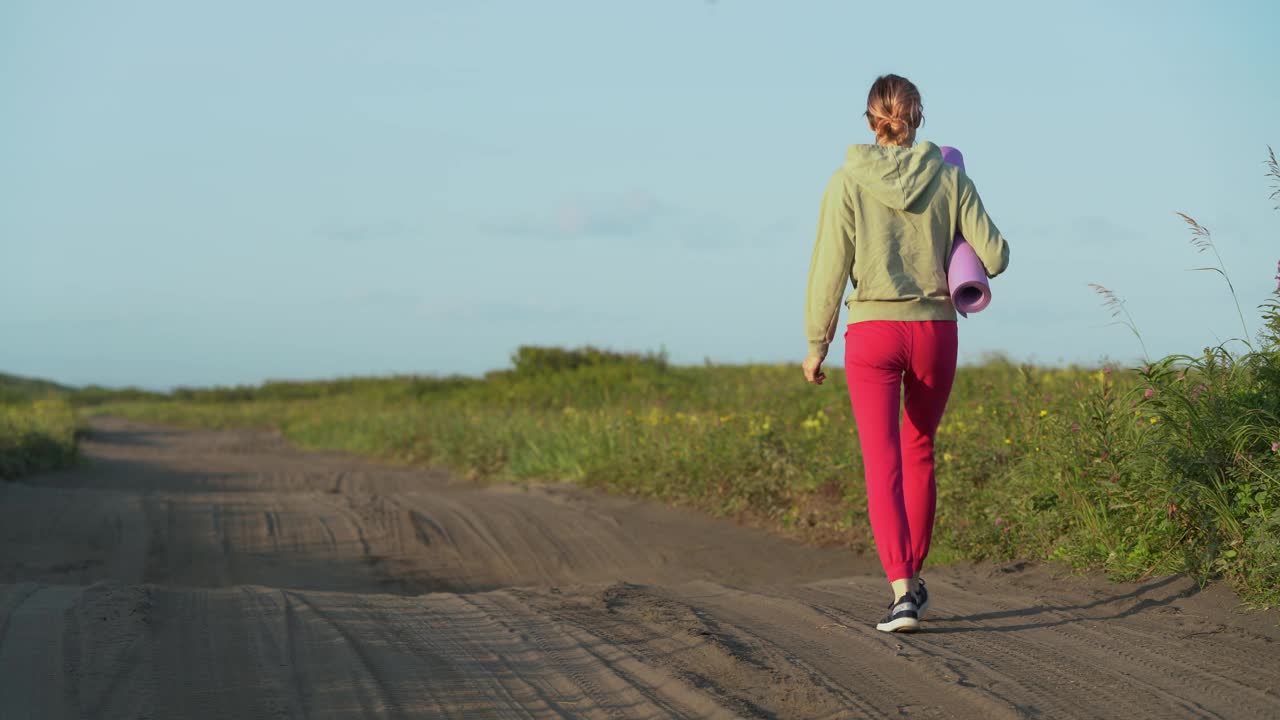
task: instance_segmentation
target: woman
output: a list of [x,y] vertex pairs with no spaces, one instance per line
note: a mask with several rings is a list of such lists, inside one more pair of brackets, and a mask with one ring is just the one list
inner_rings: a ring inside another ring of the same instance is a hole
[[[852,282],[846,334],[845,373],[863,456],[870,517],[879,557],[894,594],[887,616],[876,627],[887,632],[916,630],[929,598],[919,573],[929,549],[935,510],[934,440],[954,379],[957,355],[957,323],[945,272],[956,231],[969,241],[991,278],[1006,270],[1009,248],[984,209],[973,183],[962,170],[945,163],[936,144],[914,142],[923,118],[921,97],[913,82],[894,74],[879,77],[871,88],[865,113],[877,144],[850,146],[844,165],[834,173],[824,195],[808,279],[806,313],[809,354],[802,367],[807,381],[820,385],[825,377],[821,367],[837,325],[841,298],[848,282]],[[905,405],[905,422],[900,433],[898,416]]]

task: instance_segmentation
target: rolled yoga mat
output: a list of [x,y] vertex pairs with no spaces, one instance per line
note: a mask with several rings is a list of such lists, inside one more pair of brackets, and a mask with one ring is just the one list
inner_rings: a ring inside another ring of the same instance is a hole
[[[967,317],[969,313],[976,313],[986,308],[992,299],[986,269],[970,245],[961,234],[957,233],[954,240],[948,268],[948,284],[954,306],[962,316]],[[963,154],[956,148],[944,146],[939,148],[945,162],[964,169]]]

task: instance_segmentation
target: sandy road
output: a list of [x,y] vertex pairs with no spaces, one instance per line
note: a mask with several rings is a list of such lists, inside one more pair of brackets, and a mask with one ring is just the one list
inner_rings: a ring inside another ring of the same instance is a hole
[[649,718],[1074,717],[1280,717],[1280,615],[1238,613],[1231,593],[1171,577],[1124,585],[1056,576],[1049,568],[948,567],[927,573],[935,603],[925,632],[910,636],[877,634],[867,623],[881,614],[885,591],[875,563],[839,551],[805,548],[698,515],[561,487],[476,487],[425,471],[383,467],[341,455],[298,452],[271,435],[251,432],[177,432],[99,419],[82,468],[0,486],[0,718],[498,717]]

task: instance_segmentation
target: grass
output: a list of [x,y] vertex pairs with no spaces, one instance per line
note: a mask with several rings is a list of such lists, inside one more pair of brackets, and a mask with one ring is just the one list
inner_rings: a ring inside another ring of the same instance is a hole
[[0,372],[0,405],[8,405],[26,403],[51,397],[63,397],[74,391],[72,388],[45,380],[20,376]]
[[76,440],[78,424],[76,412],[65,398],[52,397],[47,399],[24,402],[0,404],[0,480],[9,480],[35,472],[68,466],[75,463],[78,457]]

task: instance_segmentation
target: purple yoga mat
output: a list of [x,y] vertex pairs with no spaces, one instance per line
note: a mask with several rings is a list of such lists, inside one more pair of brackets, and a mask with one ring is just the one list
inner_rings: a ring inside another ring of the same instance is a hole
[[[986,308],[991,301],[991,292],[986,270],[974,251],[961,234],[957,233],[954,239],[948,273],[948,283],[954,305],[959,313],[966,318],[969,313],[976,313]],[[945,146],[940,148],[944,161],[964,170],[963,154],[956,148]]]

